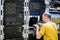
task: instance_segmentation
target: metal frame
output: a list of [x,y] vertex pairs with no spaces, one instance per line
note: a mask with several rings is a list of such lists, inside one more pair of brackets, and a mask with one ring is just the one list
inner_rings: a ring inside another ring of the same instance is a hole
[[4,29],[3,22],[3,17],[4,13],[3,12],[3,8],[4,0],[0,0],[0,40],[3,40],[4,38],[3,27]]
[[23,28],[24,26],[23,35],[24,40],[28,40],[28,33],[29,25],[28,27],[29,23],[29,14],[30,16],[29,9],[29,0],[25,0],[24,3],[24,23]]
[[48,12],[49,14],[49,7],[50,9],[49,3],[50,5],[51,0],[45,0],[45,3],[46,7],[45,12]]

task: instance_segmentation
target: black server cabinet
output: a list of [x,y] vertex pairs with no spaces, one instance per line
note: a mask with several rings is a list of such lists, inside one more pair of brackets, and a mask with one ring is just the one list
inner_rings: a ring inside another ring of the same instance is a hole
[[4,3],[4,21],[3,19],[4,27],[4,40],[23,40],[22,35],[23,27],[22,26],[24,23],[24,13],[23,15],[24,11],[23,13],[24,7],[24,3],[23,5],[24,0],[5,0]]

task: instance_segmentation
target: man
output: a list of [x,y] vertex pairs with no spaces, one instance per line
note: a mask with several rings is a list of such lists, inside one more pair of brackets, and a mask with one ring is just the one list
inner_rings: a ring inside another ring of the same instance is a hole
[[[58,40],[58,29],[56,25],[56,24],[51,21],[51,15],[47,13],[44,13],[42,16],[42,20],[46,23],[42,25],[41,30],[37,24],[33,25],[36,27],[36,38],[39,39],[43,36],[43,39],[46,40]],[[40,29],[40,30],[39,31],[39,29]]]

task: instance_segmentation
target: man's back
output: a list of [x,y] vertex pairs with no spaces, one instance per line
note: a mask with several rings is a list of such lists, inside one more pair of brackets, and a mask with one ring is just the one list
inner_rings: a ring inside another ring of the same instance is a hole
[[48,22],[43,25],[42,26],[41,31],[40,29],[40,33],[42,33],[44,37],[44,40],[58,40],[58,32],[56,24],[50,21],[51,22]]

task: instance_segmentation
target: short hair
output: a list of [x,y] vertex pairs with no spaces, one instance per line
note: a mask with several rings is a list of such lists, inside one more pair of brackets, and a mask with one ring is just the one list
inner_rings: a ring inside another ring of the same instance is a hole
[[49,13],[45,13],[42,15],[46,16],[51,19],[51,14]]

